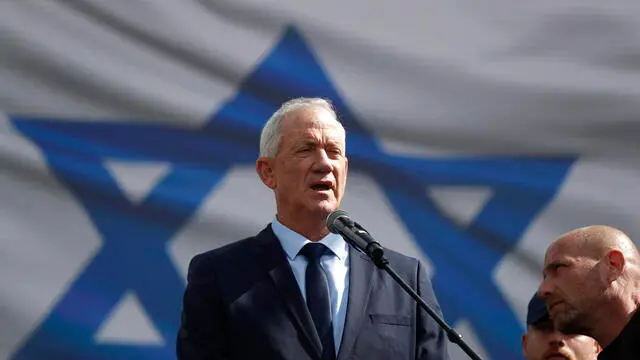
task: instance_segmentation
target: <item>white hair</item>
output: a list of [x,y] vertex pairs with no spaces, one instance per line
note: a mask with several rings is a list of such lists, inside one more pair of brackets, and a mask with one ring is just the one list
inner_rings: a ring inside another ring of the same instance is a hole
[[270,117],[263,127],[260,138],[260,157],[274,158],[277,154],[280,142],[282,137],[281,130],[281,122],[287,115],[301,109],[314,107],[326,110],[331,113],[338,123],[342,126],[338,120],[337,115],[330,100],[321,98],[304,98],[302,97],[289,100],[282,104],[280,108]]

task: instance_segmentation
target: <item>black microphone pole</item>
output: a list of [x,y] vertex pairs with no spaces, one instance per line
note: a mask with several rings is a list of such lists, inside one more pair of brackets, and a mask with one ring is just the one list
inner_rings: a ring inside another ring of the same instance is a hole
[[336,210],[329,215],[327,222],[328,227],[331,232],[342,235],[346,242],[357,250],[367,255],[377,267],[387,272],[439,325],[446,333],[449,341],[456,344],[473,360],[483,360],[467,344],[459,333],[447,324],[415,290],[391,267],[388,260],[384,255],[384,248],[368,234],[364,228],[354,221],[350,219],[345,211],[341,210]]

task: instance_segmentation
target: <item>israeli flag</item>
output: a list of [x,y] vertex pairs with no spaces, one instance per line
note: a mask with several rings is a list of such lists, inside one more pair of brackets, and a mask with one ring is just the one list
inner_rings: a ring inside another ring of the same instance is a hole
[[[520,359],[527,301],[538,286],[545,247],[562,232],[592,223],[619,227],[633,238],[640,236],[637,208],[640,198],[640,10],[634,1],[508,1],[344,2],[168,0],[149,2],[85,0],[49,1],[0,1],[0,359],[173,359],[188,262],[193,255],[254,234],[273,218],[275,205],[272,193],[260,183],[254,171],[260,128],[283,101],[300,96],[326,97],[333,101],[348,133],[350,173],[343,207],[385,246],[418,258],[427,266],[447,322],[456,328],[483,359]],[[452,344],[452,360],[467,358]]]

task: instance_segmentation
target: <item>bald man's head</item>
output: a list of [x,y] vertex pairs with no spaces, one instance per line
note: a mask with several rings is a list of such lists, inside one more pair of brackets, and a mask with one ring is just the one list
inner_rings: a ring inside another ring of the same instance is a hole
[[613,227],[602,225],[594,225],[580,228],[567,232],[558,238],[555,242],[550,245],[549,250],[557,246],[563,247],[567,250],[583,256],[587,256],[593,258],[600,258],[612,250],[616,250],[620,251],[628,258],[638,258],[638,253],[637,249],[630,238],[623,232]]
[[597,225],[576,229],[564,234],[551,244],[546,252],[543,275],[544,279],[539,289],[540,295],[546,299],[554,325],[561,331],[568,333],[580,333],[589,335],[594,327],[594,313],[613,296],[619,294],[630,278],[638,277],[638,250],[628,236],[619,230],[608,226]]

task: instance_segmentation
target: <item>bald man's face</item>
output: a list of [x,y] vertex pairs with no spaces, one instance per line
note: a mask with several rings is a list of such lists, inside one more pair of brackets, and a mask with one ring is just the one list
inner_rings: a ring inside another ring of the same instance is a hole
[[539,289],[540,296],[546,300],[549,314],[553,321],[555,328],[564,333],[575,334],[590,334],[589,316],[592,312],[603,295],[605,288],[604,284],[599,273],[599,261],[588,255],[580,247],[580,241],[570,241],[573,239],[561,239],[550,246],[546,253],[543,274],[543,281]]

